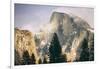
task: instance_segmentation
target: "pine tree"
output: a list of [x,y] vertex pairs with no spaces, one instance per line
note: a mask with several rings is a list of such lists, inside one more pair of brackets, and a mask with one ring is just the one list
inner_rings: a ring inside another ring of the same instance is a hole
[[42,62],[42,60],[40,58],[38,62],[40,65]]
[[15,60],[15,65],[19,65],[23,63],[22,62],[19,54],[18,51],[15,50],[15,58],[14,56]]
[[60,61],[61,53],[61,47],[56,33],[55,32],[52,40],[51,43],[49,50],[50,54],[50,63],[62,62]]
[[88,43],[87,39],[84,39],[82,46],[83,51],[82,52],[80,55],[80,60],[78,61],[89,61],[89,54]]
[[23,64],[26,65],[31,63],[31,59],[29,55],[28,51],[25,51],[23,54]]
[[31,59],[31,64],[35,64],[35,60],[36,62],[34,54],[32,54]]

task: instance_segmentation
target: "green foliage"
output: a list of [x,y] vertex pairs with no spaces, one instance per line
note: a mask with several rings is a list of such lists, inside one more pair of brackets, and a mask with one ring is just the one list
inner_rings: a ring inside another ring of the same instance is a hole
[[40,65],[42,62],[40,58],[38,62]]
[[49,50],[50,54],[50,63],[55,63],[64,62],[65,61],[62,56],[61,53],[61,45],[60,44],[56,33],[55,32],[52,40],[51,43]]
[[87,39],[84,39],[82,46],[83,51],[82,52],[80,55],[80,60],[78,61],[89,61],[89,54],[88,43]]
[[26,50],[23,54],[23,63],[24,65],[31,64],[35,64],[35,57],[33,53],[32,56],[29,56],[28,50],[27,52]]
[[15,50],[15,58],[14,56],[15,60],[15,62],[14,60],[15,65],[19,65],[23,63],[22,62],[19,54],[18,51]]
[[31,63],[29,64],[35,64],[35,60],[36,62],[34,54],[32,54],[31,59]]
[[29,55],[28,51],[26,51],[23,53],[23,57],[24,63],[22,64],[26,64],[24,65],[29,64],[31,63],[31,59]]

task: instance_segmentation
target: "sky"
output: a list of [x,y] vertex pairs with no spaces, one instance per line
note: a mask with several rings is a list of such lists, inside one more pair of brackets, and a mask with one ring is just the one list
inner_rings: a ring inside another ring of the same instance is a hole
[[93,8],[78,7],[74,7],[62,6],[57,6],[43,5],[28,4],[15,4],[14,7],[14,26],[18,28],[29,30],[32,32],[38,32],[40,29],[41,28],[45,27],[47,23],[48,25],[50,18],[50,17],[54,11],[61,12],[63,12],[67,14],[73,14],[73,15],[81,17],[83,19],[88,22],[89,25],[93,28],[94,28],[94,12]]

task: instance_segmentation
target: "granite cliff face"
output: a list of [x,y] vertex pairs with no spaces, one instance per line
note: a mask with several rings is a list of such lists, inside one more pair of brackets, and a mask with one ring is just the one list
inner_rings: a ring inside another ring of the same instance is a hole
[[67,14],[58,12],[54,12],[51,17],[50,23],[54,23],[56,24],[55,31],[56,32],[60,42],[60,44],[62,48],[62,54],[65,54],[66,56],[66,60],[69,62],[78,61],[82,61],[80,60],[85,61],[94,60],[94,59],[93,55],[94,57],[93,51],[94,53],[94,47],[93,49],[94,45],[94,34],[93,30],[89,25],[87,22],[80,18],[76,16],[73,16],[73,17]]
[[[37,54],[35,42],[33,36],[33,34],[27,30],[22,30],[15,28],[15,52],[18,52],[14,54],[16,55],[15,60],[16,60],[15,63],[16,64],[23,64],[24,61],[23,56],[25,52],[27,52],[26,56],[27,55],[27,53],[30,58],[33,54],[34,55],[34,59],[35,59],[37,60],[32,62],[34,63],[37,63],[38,55]],[[19,59],[19,63],[18,62]],[[18,56],[19,56],[19,57],[18,58]]]

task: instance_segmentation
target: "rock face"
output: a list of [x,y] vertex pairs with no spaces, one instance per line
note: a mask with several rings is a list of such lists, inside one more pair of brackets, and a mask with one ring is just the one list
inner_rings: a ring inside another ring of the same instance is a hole
[[[60,30],[63,34],[67,36],[68,34],[69,36],[69,32],[70,34],[73,30],[73,28],[71,24],[71,20],[69,16],[69,15],[63,13],[55,12],[54,12],[51,17],[50,22],[52,24],[56,25],[56,30]],[[60,29],[61,27],[63,30],[63,31]]]
[[50,19],[50,23],[49,23],[51,27],[50,33],[49,31],[42,31],[38,33],[35,33],[34,37],[33,34],[27,30],[22,30],[15,28],[15,65],[32,64],[52,63],[70,62],[73,62],[78,61],[76,62],[83,61],[93,61],[94,59],[94,34],[93,30],[87,22],[80,18],[76,16],[71,16],[68,14],[63,13],[59,12],[53,12]]
[[[34,57],[36,61],[33,61],[33,63],[37,63],[38,55],[37,54],[35,42],[31,32],[30,32],[27,30],[22,30],[15,28],[15,57],[16,55],[15,60],[15,64],[20,64],[18,65],[23,64],[24,61],[23,56],[25,51],[28,55],[30,58],[33,54],[35,57]],[[18,61],[19,59],[19,63]]]
[[76,16],[71,16],[67,14],[59,12],[54,12],[51,17],[50,23],[53,24],[53,22],[56,27],[55,28],[55,32],[56,32],[60,42],[62,49],[62,54],[66,55],[66,61],[70,62],[77,61],[90,61],[94,60],[94,52],[93,54],[94,50],[94,34],[93,30],[89,25],[87,22],[80,18]]

